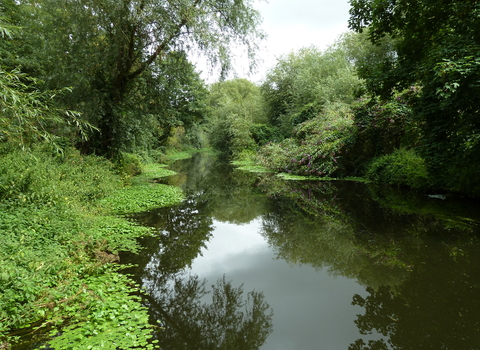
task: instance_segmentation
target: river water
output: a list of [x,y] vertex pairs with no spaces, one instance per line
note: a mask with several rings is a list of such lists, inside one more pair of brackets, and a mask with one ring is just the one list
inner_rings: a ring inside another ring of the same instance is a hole
[[428,196],[386,187],[343,181],[285,181],[277,177],[242,172],[205,154],[197,154],[191,159],[174,162],[170,168],[179,174],[164,180],[169,184],[179,186],[187,193],[187,200],[175,207],[155,210],[136,216],[138,222],[156,228],[158,236],[142,239],[144,250],[140,255],[122,255],[122,262],[137,264],[129,271],[145,290],[152,323],[159,326],[156,336],[163,350],[197,349],[328,350],[406,349],[480,349],[480,207],[478,202],[441,196]]

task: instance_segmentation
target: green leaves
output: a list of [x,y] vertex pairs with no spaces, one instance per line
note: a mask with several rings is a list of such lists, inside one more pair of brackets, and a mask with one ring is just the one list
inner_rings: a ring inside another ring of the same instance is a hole
[[257,159],[260,164],[271,170],[289,174],[324,177],[332,177],[345,175],[345,163],[343,159],[349,145],[355,140],[356,130],[347,107],[337,105],[324,113],[324,114],[300,124],[295,130],[293,136],[278,143],[270,143],[266,145],[258,152]]
[[268,72],[265,82],[262,86],[262,91],[267,107],[267,113],[272,124],[279,127],[285,136],[288,136],[295,126],[318,115],[326,105],[337,103],[349,103],[353,102],[354,91],[360,86],[360,80],[354,75],[353,65],[349,62],[343,49],[337,46],[333,46],[329,50],[322,52],[314,47],[305,48],[280,58],[274,68]]
[[[0,179],[0,337],[12,343],[16,340],[8,334],[20,328],[26,328],[37,343],[48,343],[56,349],[85,349],[102,347],[112,349],[147,349],[154,348],[155,341],[150,341],[151,335],[147,311],[142,307],[138,297],[138,287],[131,284],[128,277],[119,274],[117,265],[111,263],[118,261],[118,251],[138,252],[140,248],[136,238],[153,234],[151,229],[137,225],[123,218],[113,216],[112,207],[107,212],[99,203],[109,203],[102,199],[111,193],[121,193],[121,180],[113,172],[113,165],[104,159],[93,156],[82,156],[77,151],[66,149],[62,155],[53,152],[51,147],[41,146],[32,149],[29,153],[16,149],[1,148]],[[126,193],[116,196],[115,209],[119,212],[129,212],[150,207],[175,203],[183,198],[180,189],[146,182],[144,180],[172,174],[159,165],[148,165],[140,185],[127,189]],[[132,196],[143,196],[134,201]],[[136,188],[138,192],[128,192]]]
[[110,208],[115,214],[123,214],[136,213],[162,207],[170,206],[178,203],[184,198],[182,191],[178,188],[161,184],[146,183],[142,185],[133,186],[116,192],[112,195],[108,197],[103,201],[103,205]]
[[[85,280],[77,282],[77,288],[83,289],[75,303],[60,303],[56,312],[61,314],[76,315],[76,322],[65,327],[55,329],[49,332],[53,335],[58,335],[48,342],[48,346],[58,349],[95,349],[99,348],[112,350],[121,349],[154,349],[156,341],[152,340],[152,330],[148,323],[148,314],[146,308],[140,305],[139,297],[131,294],[137,290],[136,286],[129,287],[131,283],[128,277],[111,271],[107,272],[99,276],[93,276]],[[72,304],[73,308],[67,306]]]
[[[421,92],[413,101],[413,111],[417,124],[421,126],[423,136],[421,154],[427,162],[429,172],[436,175],[437,180],[434,186],[451,191],[459,191],[479,196],[480,182],[472,180],[472,174],[478,171],[480,144],[471,142],[480,132],[478,121],[480,83],[480,35],[477,29],[480,25],[480,6],[477,0],[447,1],[430,1],[356,0],[352,2],[350,27],[356,31],[367,29],[370,40],[382,47],[384,38],[393,37],[391,49],[384,52],[382,61],[386,64],[373,70],[364,69],[359,71],[363,78],[367,79],[367,87],[371,93],[387,98],[397,91],[412,85],[421,86]],[[395,55],[388,57],[388,52],[394,52]]]
[[173,175],[176,173],[166,169],[161,164],[149,164],[144,167],[144,172],[140,175],[133,178],[131,187],[127,187],[114,193],[101,201],[103,205],[116,214],[125,214],[136,213],[162,207],[171,206],[180,202],[184,199],[183,192],[179,188],[167,185],[154,183],[152,180],[162,177]]
[[210,88],[210,101],[211,115],[209,118],[209,139],[212,146],[227,155],[237,159],[241,158],[245,154],[254,152],[257,146],[252,134],[254,123],[264,121],[263,112],[263,105],[260,93],[260,89],[253,83],[244,79],[236,79],[228,81],[220,82],[213,84]]
[[380,183],[387,183],[399,186],[406,186],[417,189],[422,189],[426,187],[428,179],[428,172],[423,158],[422,158],[412,150],[400,149],[390,154],[374,159],[368,167],[366,175],[367,178]]
[[92,133],[92,142],[84,144],[90,151],[105,154],[112,158],[120,152],[144,151],[158,146],[168,135],[171,128],[183,125],[189,127],[204,117],[205,88],[193,66],[186,58],[186,53],[197,50],[205,55],[213,65],[221,65],[222,75],[232,68],[231,44],[243,46],[252,65],[258,42],[263,35],[258,28],[260,17],[249,0],[207,1],[163,1],[149,0],[141,2],[131,1],[104,1],[98,0],[72,1],[65,5],[53,0],[43,0],[32,4],[22,3],[24,36],[31,49],[28,54],[41,68],[40,74],[46,85],[59,89],[70,85],[74,93],[62,99],[63,105],[68,109],[77,109],[94,125],[100,129],[101,133]]
[[[54,145],[61,150],[61,136],[66,136],[68,132],[79,131],[83,138],[86,139],[87,131],[93,129],[92,125],[81,119],[79,113],[55,108],[52,101],[58,94],[63,94],[71,90],[65,89],[57,91],[46,91],[42,92],[37,89],[38,81],[16,70],[7,72],[0,68],[0,111],[0,142],[9,141],[23,148],[27,148],[35,142],[46,141]],[[61,133],[56,130],[63,129]]]

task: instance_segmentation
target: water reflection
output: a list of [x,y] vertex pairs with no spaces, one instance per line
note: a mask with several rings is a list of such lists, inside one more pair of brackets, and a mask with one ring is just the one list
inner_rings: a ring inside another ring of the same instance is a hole
[[[409,192],[351,182],[297,182],[233,171],[229,166],[198,154],[194,159],[175,163],[173,168],[181,174],[167,180],[172,184],[180,185],[188,195],[188,200],[178,207],[153,211],[139,216],[139,220],[158,229],[159,237],[144,240],[145,252],[128,260],[139,264],[135,274],[149,293],[152,318],[167,329],[158,335],[164,349],[187,349],[192,343],[205,344],[205,348],[318,349],[474,349],[480,342],[480,279],[479,235],[480,209],[477,203],[463,200],[430,198]],[[225,282],[224,276],[249,290],[261,290],[242,301],[234,297],[239,291]],[[205,305],[207,288],[200,280],[218,281],[212,289],[213,301]],[[273,324],[266,299],[275,311],[274,331],[263,346]],[[182,271],[198,274],[188,278]],[[224,300],[234,300],[228,308]]]
[[205,287],[205,281],[201,282],[197,276],[187,276],[177,275],[169,284],[157,285],[154,290],[150,290],[149,296],[151,315],[157,321],[164,330],[157,335],[162,349],[190,350],[227,349],[239,350],[248,349],[258,349],[265,341],[272,328],[272,312],[262,293],[253,291],[243,298],[243,287],[233,287],[231,282],[227,282],[224,277],[213,286],[211,303],[202,303],[203,297],[209,293]]
[[[365,312],[357,317],[356,324],[363,335],[373,331],[382,333],[386,337],[390,349],[478,349],[480,342],[480,308],[479,287],[480,266],[478,256],[478,245],[467,244],[455,250],[461,249],[461,257],[456,254],[452,256],[452,247],[443,241],[431,240],[423,241],[426,245],[421,255],[414,258],[419,267],[414,269],[407,280],[395,290],[386,285],[378,289],[368,288],[368,297],[355,295],[352,304],[363,307]],[[359,339],[350,349],[383,349],[378,343],[365,344]]]

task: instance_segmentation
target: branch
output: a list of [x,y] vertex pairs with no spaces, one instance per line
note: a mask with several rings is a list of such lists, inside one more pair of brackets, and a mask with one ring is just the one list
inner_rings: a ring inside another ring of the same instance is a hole
[[[144,71],[151,64],[156,60],[161,53],[165,51],[167,47],[174,39],[178,37],[181,33],[182,28],[187,24],[187,18],[183,18],[177,26],[176,30],[170,35],[162,41],[162,43],[158,45],[154,52],[146,61],[141,64],[139,68],[134,71],[127,76],[127,80],[133,80]],[[201,0],[196,0],[192,6],[194,8],[199,4]]]

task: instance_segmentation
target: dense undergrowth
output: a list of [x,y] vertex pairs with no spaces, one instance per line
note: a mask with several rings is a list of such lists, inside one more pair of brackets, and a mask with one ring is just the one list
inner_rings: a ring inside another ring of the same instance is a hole
[[0,348],[7,348],[10,344],[32,342],[38,347],[47,344],[56,349],[79,349],[96,348],[115,349],[152,348],[154,343],[148,343],[151,333],[147,313],[138,300],[138,287],[125,276],[119,273],[118,251],[140,251],[135,238],[151,234],[149,229],[136,224],[117,214],[149,209],[172,204],[182,200],[182,194],[175,188],[155,184],[152,180],[170,173],[158,165],[149,166],[143,174],[127,186],[109,161],[98,157],[80,155],[78,151],[70,149],[61,154],[56,153],[51,146],[39,146],[28,152],[15,149],[1,149],[0,173]]

